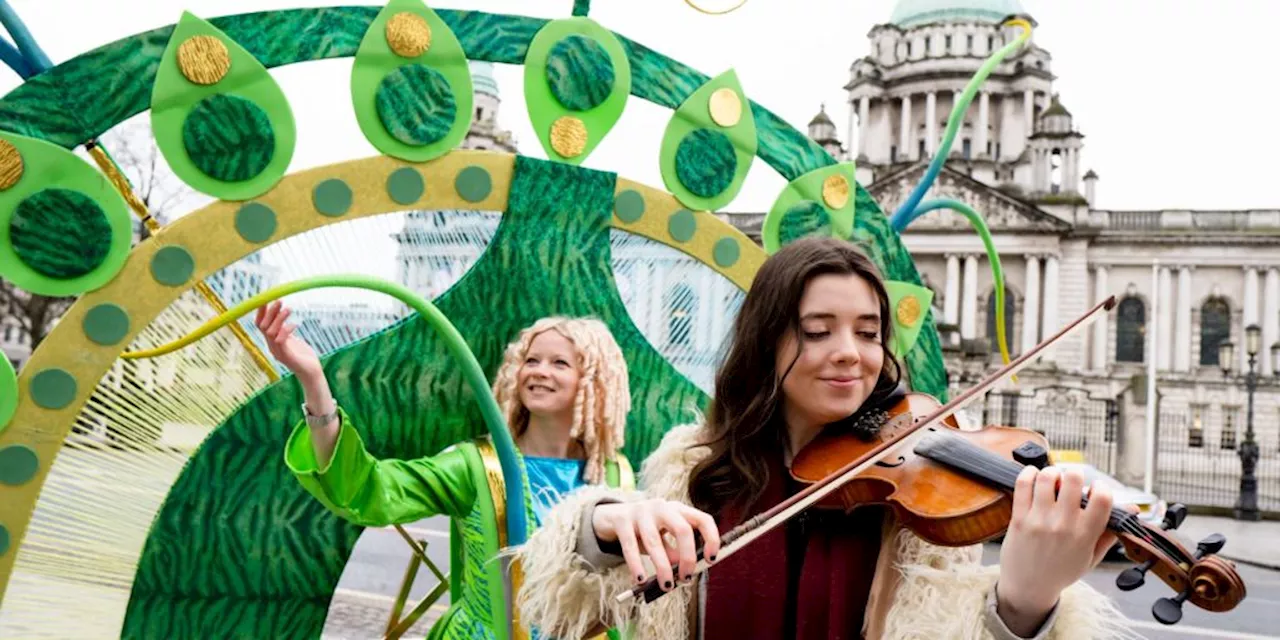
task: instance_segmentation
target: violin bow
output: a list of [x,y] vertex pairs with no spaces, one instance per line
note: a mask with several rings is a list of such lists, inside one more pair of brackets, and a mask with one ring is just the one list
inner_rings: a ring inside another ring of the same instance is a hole
[[[721,548],[718,556],[719,562],[741,550],[756,539],[792,518],[838,489],[846,482],[874,465],[883,454],[969,405],[1006,377],[1014,375],[1028,365],[1054,344],[1078,332],[1103,316],[1116,305],[1116,298],[1112,295],[1051,336],[936,410],[913,424],[892,434],[866,454],[766,511],[748,520],[721,536]],[[646,602],[651,602],[665,594],[654,575],[644,583],[617,594],[614,598],[620,602],[643,596]],[[703,547],[699,545],[694,575],[703,573],[708,566],[704,558]]]

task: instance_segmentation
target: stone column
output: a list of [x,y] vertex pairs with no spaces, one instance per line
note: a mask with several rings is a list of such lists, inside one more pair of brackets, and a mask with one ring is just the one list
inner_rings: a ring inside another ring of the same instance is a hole
[[911,120],[912,100],[910,94],[901,98],[901,115],[899,141],[899,150],[901,159],[905,160],[913,157],[913,149],[914,147],[911,132]]
[[1156,339],[1157,370],[1170,370],[1171,359],[1174,310],[1176,303],[1173,297],[1173,292],[1170,267],[1161,265],[1159,269],[1158,282],[1159,290],[1158,305],[1159,319]]
[[976,335],[977,289],[978,260],[976,255],[971,254],[964,257],[963,289],[961,312],[961,337],[967,339],[973,339]]
[[1280,271],[1275,266],[1267,267],[1263,297],[1262,342],[1261,348],[1264,356],[1260,357],[1262,364],[1260,371],[1267,375],[1272,374],[1272,359],[1270,355],[1270,347],[1280,340]]
[[[1246,349],[1244,328],[1259,321],[1258,288],[1259,283],[1257,266],[1245,266],[1245,288],[1244,292],[1242,325],[1239,338],[1236,342],[1236,350],[1240,355],[1240,371],[1245,372],[1248,366],[1248,357]],[[1264,357],[1263,353],[1258,353],[1259,358]],[[1269,352],[1265,356],[1269,358]]]
[[1040,291],[1041,276],[1040,271],[1041,256],[1036,255],[1026,255],[1025,295],[1023,309],[1023,319],[1021,349],[1019,353],[1025,353],[1034,347],[1039,341]]
[[[1044,274],[1043,323],[1042,335],[1044,340],[1058,332],[1062,328],[1058,317],[1059,299],[1059,282],[1060,278],[1059,265],[1059,257],[1055,255],[1050,255],[1045,258]],[[1045,351],[1042,361],[1050,361],[1054,359],[1053,348]]]
[[[1092,330],[1093,334],[1092,355],[1092,369],[1099,371],[1105,370],[1108,362],[1108,319],[1102,318],[1094,323]],[[1108,268],[1103,265],[1095,265],[1094,292],[1094,305],[1098,304],[1109,297]]]
[[959,320],[961,275],[959,255],[949,254],[946,257],[946,277],[944,307],[944,322],[950,324],[957,324]]
[[[862,152],[865,147],[865,139],[867,131],[865,116],[861,120],[857,120],[858,113],[857,108],[857,104],[853,99],[849,99],[849,109],[847,135],[845,147],[850,156],[855,158]],[[857,139],[856,144],[857,153],[855,153],[855,134]]]
[[1034,90],[1026,90],[1024,93],[1023,107],[1024,113],[1024,124],[1025,136],[1028,137],[1034,133]]
[[983,91],[979,96],[978,128],[975,143],[974,157],[979,157],[983,156],[987,153],[989,117],[989,92]]
[[866,154],[867,146],[866,142],[870,127],[870,116],[869,112],[870,106],[870,98],[865,96],[860,99],[858,114],[858,137],[857,156],[862,156]]
[[1174,358],[1174,369],[1179,372],[1189,372],[1191,367],[1192,345],[1192,334],[1191,319],[1192,315],[1191,284],[1192,267],[1188,265],[1183,265],[1178,268],[1178,278],[1175,325],[1175,340],[1173,348]]
[[926,154],[932,159],[937,147],[936,116],[936,92],[931,91],[926,94],[926,127],[925,131],[926,141]]

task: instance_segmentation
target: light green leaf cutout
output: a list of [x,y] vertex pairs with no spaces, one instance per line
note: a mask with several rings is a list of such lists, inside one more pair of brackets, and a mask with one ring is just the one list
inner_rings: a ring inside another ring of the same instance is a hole
[[933,300],[933,292],[925,287],[901,281],[886,281],[885,285],[890,299],[890,313],[892,320],[892,337],[891,352],[900,360],[911,350],[917,339]]
[[[673,114],[667,125],[660,152],[660,169],[666,188],[689,209],[709,211],[717,210],[731,202],[740,191],[757,150],[757,134],[751,108],[734,71],[730,70],[706,83],[692,94]],[[722,93],[716,100],[716,114],[713,118],[713,98],[721,88],[729,90],[733,94]],[[731,99],[732,95],[737,97],[736,106]]]
[[[22,176],[13,186],[0,192],[0,276],[28,292],[49,296],[76,296],[99,288],[112,280],[126,262],[132,239],[132,227],[127,205],[105,176],[75,154],[55,144],[6,132],[0,132],[0,138],[14,145],[22,160]],[[75,260],[91,254],[94,259],[86,263],[87,271],[76,270],[73,276],[61,277],[26,261],[39,257],[44,264]],[[37,249],[20,252],[15,248],[14,227],[21,227],[21,232],[37,240]],[[26,220],[24,225],[15,225],[15,217],[24,201],[40,210],[38,219]],[[84,235],[85,215],[92,215],[98,223],[105,221],[106,235]],[[83,206],[73,210],[40,205],[52,202],[73,202]],[[74,198],[49,199],[52,194],[74,195]],[[96,246],[83,246],[83,242],[92,242]]]
[[[826,212],[829,223],[829,232],[832,236],[843,239],[850,239],[853,230],[855,214],[856,189],[855,166],[851,161],[821,168],[802,175],[789,183],[779,195],[762,224],[761,236],[764,249],[771,255],[780,249],[789,239],[784,227],[794,228],[803,221],[790,219],[803,211],[810,210],[817,206]],[[843,201],[834,203],[844,205],[834,209],[824,195],[824,185],[829,178],[836,182],[843,181],[843,188],[837,187],[836,198],[843,194]]]
[[[152,128],[157,145],[177,176],[196,190],[220,199],[238,201],[254,198],[270,190],[285,174],[294,150],[296,138],[295,120],[285,94],[259,61],[220,30],[188,12],[184,12],[175,28],[160,62],[152,94]],[[225,75],[210,84],[196,84],[184,75],[179,62],[179,48],[196,35],[217,38],[226,48],[226,56],[230,63]]]
[[[362,132],[372,145],[384,154],[412,162],[423,162],[446,154],[462,142],[471,126],[474,100],[472,78],[465,53],[457,37],[443,20],[420,0],[391,0],[379,13],[366,32],[354,58],[350,87],[354,110]],[[401,12],[421,17],[429,30],[429,46],[420,54],[410,57],[398,55],[387,41],[387,24]]]
[[[534,130],[549,159],[576,165],[584,161],[606,136],[621,116],[631,91],[632,76],[629,59],[617,37],[594,21],[584,16],[550,21],[540,29],[531,42],[524,64],[525,92],[526,103]],[[560,145],[553,143],[553,135],[560,139]]]

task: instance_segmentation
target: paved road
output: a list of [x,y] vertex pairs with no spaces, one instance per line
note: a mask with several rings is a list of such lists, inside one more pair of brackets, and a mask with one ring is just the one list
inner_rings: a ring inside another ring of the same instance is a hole
[[[1114,587],[1116,575],[1130,565],[1118,562],[1106,562],[1087,577],[1089,583],[1114,598],[1122,612],[1133,620],[1136,630],[1152,640],[1193,640],[1197,639],[1248,640],[1263,638],[1280,638],[1280,572],[1242,565],[1238,568],[1250,594],[1235,611],[1223,614],[1210,614],[1187,604],[1183,621],[1174,627],[1167,627],[1155,621],[1149,612],[1156,598],[1173,596],[1172,590],[1153,578],[1137,591],[1123,592]],[[380,638],[410,555],[408,547],[393,529],[371,530],[363,535],[343,575],[325,631],[325,637],[334,640]],[[448,561],[447,521],[437,518],[410,525],[409,529],[417,538],[427,539],[429,556],[444,570]],[[411,597],[416,601],[434,587],[437,581],[423,570],[415,582]],[[998,562],[999,545],[987,545],[984,562]],[[424,635],[429,625],[423,621],[413,630]],[[443,612],[444,607],[437,605],[431,619]],[[448,603],[446,594],[440,603]]]

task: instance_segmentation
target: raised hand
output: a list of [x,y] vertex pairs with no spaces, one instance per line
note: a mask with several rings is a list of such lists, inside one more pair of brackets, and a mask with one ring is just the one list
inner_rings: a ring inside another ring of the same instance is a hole
[[1114,502],[1109,490],[1100,485],[1090,492],[1087,506],[1081,507],[1081,499],[1085,495],[1084,476],[1078,471],[1063,471],[1053,467],[1040,470],[1033,466],[1026,466],[1018,477],[1015,487],[1010,526],[1002,544],[998,587],[1000,616],[1013,632],[1026,636],[1031,635],[1043,621],[1063,590],[1093,569],[1116,542],[1116,536],[1105,528]]
[[324,377],[320,361],[315,351],[304,341],[295,335],[296,325],[285,323],[292,312],[283,306],[278,300],[257,309],[255,323],[266,339],[268,348],[273,357],[300,378],[309,378]]
[[[695,529],[702,535],[704,556],[709,562],[713,562],[720,545],[719,532],[712,516],[682,503],[655,499],[645,501],[616,504],[604,504],[596,507],[592,517],[593,528],[598,539],[604,542],[617,542],[621,547],[624,558],[637,583],[644,583],[648,578],[640,556],[649,556],[654,566],[658,583],[666,592],[674,588],[674,580],[689,581],[698,560],[694,533]],[[676,541],[676,548],[667,547],[662,537],[669,533]],[[678,563],[678,576],[672,576],[671,564]]]

